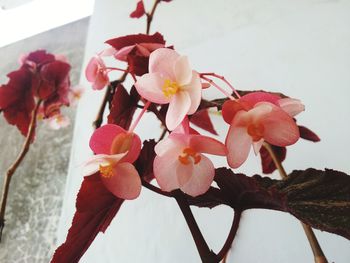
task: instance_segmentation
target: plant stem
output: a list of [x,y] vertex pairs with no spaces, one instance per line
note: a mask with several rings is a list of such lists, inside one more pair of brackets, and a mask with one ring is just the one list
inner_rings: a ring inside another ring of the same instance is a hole
[[5,214],[8,194],[11,180],[12,176],[15,172],[27,153],[30,147],[30,145],[36,127],[36,123],[37,113],[40,105],[42,101],[40,100],[39,100],[36,105],[32,113],[31,119],[26,138],[21,150],[21,151],[14,162],[8,169],[5,175],[4,179],[3,188],[0,205],[0,240],[1,242],[2,232],[5,225]]
[[215,263],[219,262],[215,253],[211,251],[206,242],[199,228],[190,208],[188,203],[183,194],[180,190],[175,190],[177,191],[173,191],[173,195],[177,202],[183,214],[188,226],[190,230],[200,256],[203,263]]
[[[309,225],[307,225],[302,222],[301,223],[302,225],[312,250],[314,257],[315,263],[328,263],[328,262],[312,229]],[[281,162],[276,155],[272,148],[268,143],[264,143],[264,145],[263,145],[269,153],[271,157],[279,172],[282,179],[286,179],[289,177],[288,176]]]
[[150,29],[151,23],[153,19],[153,17],[157,7],[161,0],[155,0],[155,1],[151,10],[151,12],[146,14],[147,16],[146,35],[150,33]]
[[238,210],[236,210],[234,214],[233,222],[228,236],[226,240],[224,245],[220,251],[217,255],[219,261],[224,260],[225,263],[227,256],[227,255],[232,245],[234,239],[236,235],[239,225],[241,217],[242,211]]
[[96,129],[100,127],[103,121],[103,117],[104,113],[107,103],[109,103],[110,104],[113,98],[113,96],[115,92],[116,87],[120,84],[124,82],[128,73],[128,71],[126,71],[118,80],[111,82],[108,86],[99,110],[96,118],[93,124],[94,129]]

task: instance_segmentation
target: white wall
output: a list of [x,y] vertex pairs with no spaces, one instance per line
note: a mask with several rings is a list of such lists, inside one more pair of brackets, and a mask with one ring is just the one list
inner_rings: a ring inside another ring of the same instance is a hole
[[[260,89],[279,91],[302,100],[306,106],[306,111],[299,116],[299,122],[316,131],[322,137],[322,142],[315,144],[303,141],[289,148],[285,166],[288,171],[310,167],[322,168],[327,167],[350,172],[350,166],[347,150],[350,144],[348,117],[350,113],[349,100],[350,68],[350,15],[350,2],[346,0],[331,1],[319,0],[264,0],[218,0],[214,1],[188,0],[174,0],[171,4],[163,3],[157,11],[152,30],[161,30],[169,44],[174,44],[177,50],[188,55],[193,66],[199,71],[213,71],[225,75],[239,89]],[[125,203],[105,235],[99,235],[81,261],[86,263],[99,262],[200,262],[191,236],[175,202],[153,194],[144,188],[141,197],[134,201]],[[313,262],[312,255],[299,222],[291,216],[280,212],[252,210],[244,213],[242,223],[227,262]],[[64,240],[74,212],[74,201],[82,180],[79,166],[91,154],[87,144],[92,131],[91,126],[103,93],[89,91],[79,106],[64,206],[59,234],[60,241]],[[110,37],[145,31],[145,20],[129,20],[128,16],[135,6],[137,0],[98,0],[92,18],[86,50],[85,64],[92,55],[104,48],[103,42]],[[204,234],[214,251],[220,249],[230,226],[232,212],[223,206],[212,210],[198,209],[194,210]],[[345,263],[350,262],[350,242],[344,238],[324,232],[315,231],[330,262]],[[240,171],[250,174],[260,173],[260,160],[253,155]],[[143,139],[151,136],[155,126],[147,122],[153,118],[147,115],[137,130]],[[223,135],[228,128],[218,118],[214,121]],[[217,166],[225,165],[225,159],[216,158]],[[82,83],[89,86],[82,75]]]

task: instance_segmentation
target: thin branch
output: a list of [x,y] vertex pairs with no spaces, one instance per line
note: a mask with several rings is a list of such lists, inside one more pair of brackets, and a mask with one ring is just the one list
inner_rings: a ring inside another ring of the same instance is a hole
[[101,104],[96,118],[94,122],[93,123],[93,127],[96,129],[100,127],[103,121],[103,117],[104,113],[107,103],[109,103],[110,106],[114,95],[116,87],[120,84],[124,82],[128,73],[128,71],[126,71],[119,79],[110,83],[107,88],[103,100]]
[[40,100],[39,100],[36,105],[32,113],[31,119],[26,138],[21,150],[21,151],[16,159],[12,165],[8,169],[4,178],[3,188],[0,205],[0,240],[1,242],[2,232],[5,225],[5,214],[8,194],[11,180],[12,176],[15,172],[22,161],[26,155],[30,147],[30,144],[32,140],[36,126],[37,113],[40,105],[42,101]]
[[168,131],[166,128],[164,128],[161,135],[158,140],[157,142],[161,141],[165,136]]
[[217,256],[220,262],[222,260],[226,261],[227,255],[232,245],[234,239],[236,235],[239,225],[241,217],[242,211],[238,210],[236,210],[234,214],[234,216],[231,228],[228,236],[225,243],[220,251],[217,255]]
[[[311,227],[301,222],[302,225],[312,250],[314,257],[315,263],[328,263],[328,262],[317,239]],[[269,153],[280,174],[280,175],[283,179],[287,179],[289,177],[288,176],[280,160],[279,160],[271,146],[267,143],[263,143],[265,144],[263,145]]]
[[142,185],[148,189],[154,192],[163,196],[169,197],[173,197],[172,193],[170,192],[166,192],[155,186],[149,183],[144,180],[142,180]]
[[147,34],[151,33],[150,32],[150,29],[151,23],[153,19],[153,17],[157,7],[161,0],[155,0],[154,4],[151,10],[151,12],[146,14],[147,18],[146,33]]
[[216,255],[213,251],[211,251],[206,242],[200,230],[194,217],[187,201],[183,193],[179,190],[177,190],[172,192],[174,197],[176,200],[183,214],[188,226],[190,230],[200,256],[203,263],[215,263],[219,262],[219,261]]

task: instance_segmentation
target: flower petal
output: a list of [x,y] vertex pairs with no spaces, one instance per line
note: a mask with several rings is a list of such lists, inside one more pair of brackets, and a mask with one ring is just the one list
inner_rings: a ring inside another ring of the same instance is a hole
[[174,156],[172,152],[168,152],[162,156],[157,156],[155,157],[153,165],[154,175],[160,188],[165,191],[171,191],[175,189],[179,188],[178,181],[176,173],[178,164],[179,164],[178,160],[178,156]]
[[165,78],[169,78],[173,81],[175,81],[176,80],[174,72],[174,66],[177,59],[180,55],[175,51],[173,49],[163,48],[159,48],[151,53],[149,60],[149,72],[152,73],[159,73]]
[[292,117],[296,116],[296,115],[305,110],[305,106],[301,103],[301,101],[297,99],[287,98],[283,98],[278,101],[279,106]]
[[[213,164],[210,159],[203,155],[201,155],[201,161],[197,164],[193,164],[192,172],[189,179],[185,183],[180,185],[180,189],[185,193],[194,197],[205,193],[210,187],[213,181],[215,173],[215,169]],[[188,172],[185,170],[180,170],[178,167],[178,172]],[[178,174],[178,178],[182,177]],[[189,168],[188,171],[189,173]]]
[[182,87],[182,89],[187,91],[189,95],[191,100],[191,104],[188,114],[192,114],[195,113],[198,108],[201,101],[202,95],[202,88],[200,80],[199,75],[196,71],[192,71],[192,78],[190,83]]
[[187,92],[179,91],[171,98],[166,116],[166,124],[169,130],[174,130],[183,120],[188,112],[191,105],[191,101],[188,93]]
[[182,134],[178,134],[171,133],[168,137],[164,139],[157,143],[154,149],[157,155],[161,156],[171,151],[173,154],[173,156],[178,156],[182,151],[185,147],[186,144],[185,141],[180,137],[184,135]]
[[101,175],[101,179],[104,184],[108,190],[116,196],[123,199],[131,200],[136,198],[139,196],[141,189],[141,180],[139,175],[137,171],[133,165],[127,162],[119,163],[114,167],[113,172],[113,176],[107,177]]
[[264,139],[268,142],[274,145],[279,146],[287,146],[295,143],[300,137],[299,130],[294,120],[285,112],[281,108],[275,107],[271,113],[262,118],[261,122],[264,126]]
[[107,124],[97,129],[92,135],[90,139],[89,145],[92,150],[95,154],[108,154],[112,153],[110,152],[113,141],[117,135],[123,133],[123,134],[127,133],[124,129],[117,125],[113,124]]
[[191,148],[197,152],[201,153],[205,153],[225,156],[227,153],[227,149],[225,145],[219,141],[207,136],[197,135],[191,135],[190,140],[190,148]]
[[264,139],[260,139],[259,141],[255,142],[252,143],[255,155],[258,155],[261,148],[264,142]]
[[165,81],[163,77],[161,77],[160,73],[148,73],[139,78],[135,84],[135,86],[139,94],[144,98],[152,102],[162,104],[169,103],[169,98],[166,97],[163,92],[162,89],[164,82]]
[[85,176],[90,175],[95,173],[99,170],[100,166],[108,165],[119,162],[126,154],[127,153],[121,153],[123,154],[109,155],[105,154],[101,154],[95,155],[88,159],[83,165],[83,175]]
[[228,150],[227,160],[230,167],[235,168],[237,168],[242,165],[247,158],[249,154],[250,148],[252,143],[252,139],[247,132],[247,129],[244,127],[237,127],[233,125],[231,125],[226,138],[226,142],[225,143]]
[[242,102],[248,102],[253,106],[258,103],[261,102],[269,102],[273,104],[278,105],[278,102],[281,98],[279,96],[269,93],[260,91],[258,92],[252,92],[245,95],[241,97],[239,101]]
[[176,82],[177,82],[179,86],[183,86],[189,84],[192,78],[192,72],[187,56],[182,56],[178,57],[175,63],[174,70]]

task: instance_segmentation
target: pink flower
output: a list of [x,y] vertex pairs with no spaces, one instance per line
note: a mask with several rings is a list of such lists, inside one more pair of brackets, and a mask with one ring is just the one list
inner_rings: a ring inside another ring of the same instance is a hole
[[85,88],[83,86],[78,85],[71,87],[71,89],[69,90],[68,99],[69,97],[69,102],[71,106],[75,106],[79,103],[78,102],[82,96],[84,92]]
[[152,35],[142,34],[129,35],[111,39],[105,42],[114,47],[114,57],[118,60],[123,61],[128,63],[129,72],[138,76],[148,73],[149,55],[155,50],[159,48],[163,48],[165,45],[165,41],[163,37],[160,33],[157,32]]
[[246,95],[236,101],[231,100],[224,103],[222,111],[223,117],[226,122],[231,125],[226,138],[226,145],[229,151],[227,156],[228,164],[233,168],[238,168],[247,158],[252,144],[256,155],[265,141],[273,145],[284,147],[295,143],[300,137],[298,127],[292,117],[304,110],[304,106],[298,100],[286,98],[282,99],[278,96],[263,92],[255,92]]
[[66,116],[63,115],[59,113],[47,119],[48,124],[51,129],[56,130],[67,127],[70,123],[70,119]]
[[109,82],[108,73],[106,69],[106,67],[103,61],[100,56],[96,56],[92,58],[91,58],[86,68],[86,69],[85,73],[87,80],[93,84],[93,89],[98,90],[100,90],[104,88]]
[[135,86],[140,95],[146,99],[154,103],[165,104],[169,103],[169,107],[166,116],[166,124],[169,130],[173,130],[181,123],[187,114],[193,114],[197,109],[200,103],[201,99],[202,88],[199,74],[191,69],[188,60],[186,56],[181,56],[174,50],[165,48],[161,48],[151,53],[149,61],[149,73],[142,76],[135,84]]
[[108,190],[118,197],[125,199],[134,199],[139,196],[141,189],[141,181],[138,173],[134,166],[131,164],[137,159],[141,149],[141,143],[140,139],[136,134],[127,132],[122,128],[113,124],[109,124],[101,127],[94,132],[90,140],[90,147],[96,155],[86,162],[84,175],[90,175],[99,171],[101,176],[102,181]]
[[189,134],[188,130],[181,134],[177,129],[165,139],[158,143],[155,147],[155,151],[157,155],[154,160],[153,167],[155,177],[160,187],[165,191],[171,191],[179,188],[184,192],[192,196],[197,196],[206,192],[209,188],[213,180],[215,172],[213,162],[202,153],[218,155],[227,155],[227,149],[221,142],[209,137],[196,134]]

